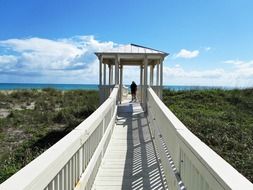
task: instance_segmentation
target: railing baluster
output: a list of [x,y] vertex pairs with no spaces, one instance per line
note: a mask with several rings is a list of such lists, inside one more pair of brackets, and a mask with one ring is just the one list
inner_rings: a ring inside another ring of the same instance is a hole
[[69,163],[66,164],[65,173],[65,183],[66,181],[65,185],[65,189],[68,190],[69,190]]
[[69,189],[72,190],[72,189],[73,183],[72,185],[73,179],[72,180],[73,176],[73,157],[72,157],[69,162]]
[[58,190],[58,176],[57,174],[53,181],[53,190]]
[[83,167],[84,163],[83,156],[84,152],[84,148],[83,145],[80,153],[80,157],[79,158],[80,162],[79,175],[78,173],[79,177],[80,179],[82,172],[83,174]]
[[89,138],[88,145],[88,159],[87,164],[87,166],[89,161],[90,161],[91,150],[91,146],[92,138],[91,140],[92,136],[91,135],[91,138]]
[[75,173],[76,178],[75,181],[75,185],[76,185],[79,179],[80,164],[80,155],[81,149],[79,149],[77,153],[76,160],[76,175]]
[[87,167],[89,159],[89,154],[88,156],[89,152],[89,143],[90,139],[88,139],[86,143],[85,156],[85,169]]
[[74,188],[76,183],[76,155],[75,153],[72,159],[72,187],[70,188]]
[[78,171],[78,167],[77,158],[79,155],[79,149],[75,155],[75,166],[74,177],[74,181],[73,185],[75,188],[77,181]]
[[64,188],[64,168],[60,171],[59,178],[59,190],[65,189]]
[[83,173],[86,167],[86,166],[85,163],[86,165],[86,160],[85,155],[86,157],[86,145],[87,141],[86,141],[83,146],[82,160],[82,173]]
[[79,158],[78,160],[79,156],[80,148],[76,154],[75,167],[75,176],[74,185],[75,187],[78,181],[79,171]]
[[88,164],[88,159],[89,147],[89,143],[90,139],[88,139],[86,143],[85,156],[85,170]]
[[48,190],[53,190],[53,181],[51,181],[48,186]]

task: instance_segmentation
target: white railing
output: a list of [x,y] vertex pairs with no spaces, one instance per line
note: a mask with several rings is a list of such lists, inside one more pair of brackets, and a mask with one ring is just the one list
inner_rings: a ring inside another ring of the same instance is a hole
[[181,189],[185,188],[189,190],[211,190],[229,189],[248,190],[253,189],[253,184],[251,183],[235,169],[204,143],[186,128],[182,122],[167,108],[151,88],[148,88],[148,98],[147,105],[148,119],[150,123],[151,131],[153,137],[161,160],[169,189]]
[[115,87],[107,100],[91,115],[66,136],[26,166],[0,185],[0,190],[73,190],[90,189],[93,183],[104,153],[110,140],[111,135],[115,124],[116,113],[117,107],[116,102],[118,91],[118,87]]

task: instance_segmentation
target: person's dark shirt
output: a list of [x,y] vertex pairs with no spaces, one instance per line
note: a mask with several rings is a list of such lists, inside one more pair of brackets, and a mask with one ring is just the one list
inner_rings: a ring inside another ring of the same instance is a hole
[[136,91],[137,87],[138,86],[134,83],[133,82],[130,86],[131,91],[134,92]]

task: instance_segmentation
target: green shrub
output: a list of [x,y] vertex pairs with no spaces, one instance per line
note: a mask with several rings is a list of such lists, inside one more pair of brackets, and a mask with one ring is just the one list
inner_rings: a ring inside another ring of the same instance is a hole
[[[6,95],[0,92],[0,106],[10,109],[10,113],[7,118],[0,119],[0,145],[4,153],[5,154],[0,156],[0,183],[2,182],[36,157],[63,137],[80,123],[93,112],[96,110],[99,104],[97,91],[87,91],[81,90],[63,91],[47,88],[49,89],[37,90],[18,90]],[[33,110],[26,109],[20,110],[13,110],[11,106],[16,105],[22,106],[31,104],[31,102],[35,102],[35,109]],[[22,131],[22,134],[12,132],[15,131]]]
[[166,90],[164,92],[164,102],[187,127],[197,136],[245,176],[252,182],[253,182],[253,135],[253,89],[237,90],[223,90],[216,89],[212,90],[202,90],[182,91],[178,92]]

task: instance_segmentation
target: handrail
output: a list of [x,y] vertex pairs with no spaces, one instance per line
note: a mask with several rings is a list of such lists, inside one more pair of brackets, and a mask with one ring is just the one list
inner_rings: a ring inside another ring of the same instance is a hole
[[[163,167],[169,189],[183,189],[179,182],[181,179],[186,189],[200,190],[211,189],[215,190],[224,189],[253,189],[253,184],[210,148],[185,127],[183,123],[175,116],[159,98],[151,88],[148,88],[148,95],[147,107],[148,119],[150,123],[151,131],[154,137],[157,148]],[[165,152],[169,152],[169,155]]]
[[107,100],[91,115],[67,135],[46,151],[0,185],[1,190],[31,190],[35,189],[38,190],[46,189],[50,190],[52,189],[57,190],[86,189],[84,188],[90,189],[92,185],[102,159],[104,153],[110,140],[111,135],[115,124],[117,105],[116,105],[118,90],[119,86],[116,86]]

